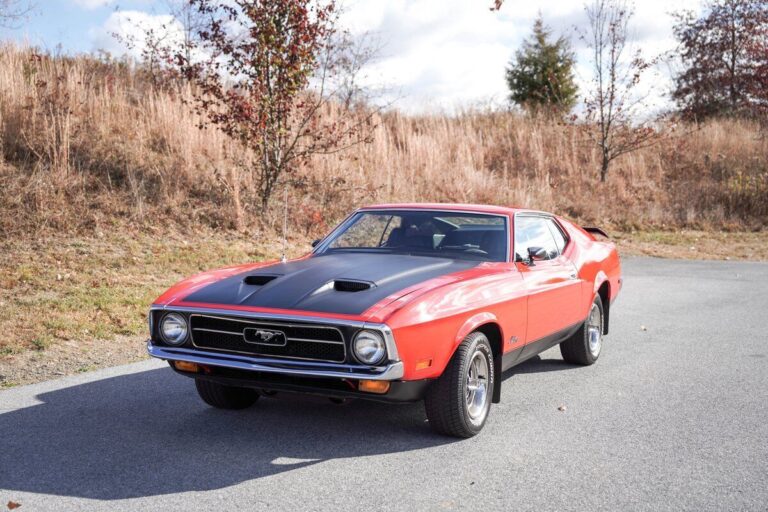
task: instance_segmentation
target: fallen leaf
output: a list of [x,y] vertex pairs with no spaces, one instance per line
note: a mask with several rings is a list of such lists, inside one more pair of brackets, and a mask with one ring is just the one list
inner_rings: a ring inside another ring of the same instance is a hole
[[9,510],[13,510],[18,508],[21,507],[21,504],[16,502],[10,501],[9,501],[7,505],[7,507]]
[[562,412],[565,412],[567,409],[568,408],[564,405],[562,405],[558,407],[558,410]]

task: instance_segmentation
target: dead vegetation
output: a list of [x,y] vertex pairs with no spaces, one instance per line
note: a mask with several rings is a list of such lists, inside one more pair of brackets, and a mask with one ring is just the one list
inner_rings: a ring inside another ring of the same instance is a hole
[[[661,125],[664,136],[659,144],[620,158],[607,183],[599,183],[600,156],[578,127],[546,118],[533,118],[505,112],[468,111],[457,115],[408,116],[395,112],[376,116],[372,143],[356,146],[343,153],[315,157],[300,170],[289,193],[295,228],[313,235],[321,232],[355,206],[372,202],[409,201],[453,201],[519,205],[556,211],[580,221],[629,230],[654,228],[761,229],[768,217],[768,140],[754,123],[718,120],[701,125]],[[231,228],[241,219],[246,230],[256,225],[269,227],[281,215],[261,210],[256,182],[242,168],[243,152],[214,129],[201,130],[186,101],[188,92],[182,85],[153,86],[140,69],[88,57],[52,58],[24,48],[6,46],[0,49],[0,140],[4,164],[0,170],[0,229],[6,237],[50,232],[93,233],[120,219],[141,226],[166,226],[184,230],[202,226]],[[271,207],[280,211],[279,200]]]

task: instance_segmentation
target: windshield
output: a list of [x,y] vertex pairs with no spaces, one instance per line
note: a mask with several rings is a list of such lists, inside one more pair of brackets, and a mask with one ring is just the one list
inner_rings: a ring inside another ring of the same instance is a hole
[[362,252],[383,252],[502,262],[507,260],[508,244],[506,217],[502,216],[458,212],[386,210],[358,212],[343,225],[341,230],[336,233],[319,248],[318,253],[331,253],[347,251]]

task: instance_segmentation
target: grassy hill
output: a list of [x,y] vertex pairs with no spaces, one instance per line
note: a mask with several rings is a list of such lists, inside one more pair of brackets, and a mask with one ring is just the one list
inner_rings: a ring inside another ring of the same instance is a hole
[[[146,306],[163,289],[183,275],[233,262],[277,256],[280,250],[276,226],[282,222],[282,190],[268,211],[261,211],[255,180],[242,166],[246,155],[217,130],[197,128],[200,122],[185,102],[190,92],[185,84],[159,82],[129,64],[86,57],[51,57],[28,48],[0,46],[0,310],[0,328],[6,334],[0,342],[0,386],[140,358]],[[505,112],[469,111],[456,115],[407,116],[395,111],[376,116],[372,142],[339,154],[317,157],[295,173],[295,186],[289,189],[291,254],[303,253],[309,240],[323,233],[354,207],[373,202],[419,201],[470,202],[525,206],[554,211],[582,222],[617,230],[624,252],[687,256],[767,257],[768,237],[763,230],[768,218],[768,140],[755,123],[720,120],[700,125],[669,124],[658,127],[665,136],[661,143],[619,159],[605,184],[598,183],[598,153],[577,125]]]

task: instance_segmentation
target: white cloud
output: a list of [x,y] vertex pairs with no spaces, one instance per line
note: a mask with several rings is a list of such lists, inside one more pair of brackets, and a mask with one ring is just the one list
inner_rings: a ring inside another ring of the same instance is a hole
[[[347,0],[343,22],[353,32],[375,32],[385,44],[381,57],[368,71],[369,76],[391,86],[402,97],[396,104],[401,108],[415,112],[439,109],[449,109],[473,103],[504,102],[508,93],[504,77],[504,70],[515,50],[530,32],[535,18],[540,11],[547,25],[558,34],[569,35],[577,51],[579,83],[585,84],[589,76],[587,55],[574,32],[574,26],[585,26],[584,4],[570,0],[550,0],[546,2],[517,2],[507,1],[500,12],[489,12],[491,2],[458,0],[387,0]],[[671,12],[685,8],[698,7],[700,0],[647,0],[637,3],[635,16],[632,22],[637,47],[642,48],[647,56],[653,56],[674,47]],[[646,86],[660,103],[669,87],[669,76],[656,74]]]
[[[549,0],[542,2],[520,2],[508,0],[499,13],[488,10],[491,0],[346,0],[342,23],[355,34],[371,31],[383,45],[380,57],[364,71],[364,80],[374,88],[383,85],[390,91],[383,100],[397,98],[396,107],[413,112],[447,110],[477,103],[505,103],[508,92],[504,78],[505,67],[523,39],[530,33],[533,22],[539,11],[555,33],[570,36],[577,54],[577,74],[581,86],[589,80],[588,53],[574,32],[574,27],[586,25],[583,3],[570,0]],[[647,56],[655,56],[674,47],[671,12],[700,7],[702,0],[645,0],[637,3],[632,24],[636,38],[635,45],[643,50]],[[139,11],[119,11],[111,14],[103,25],[90,33],[95,46],[117,54],[127,53],[138,57],[142,45],[143,27],[181,29],[169,15],[153,15]],[[663,103],[671,84],[668,74],[662,69],[654,76],[650,76],[644,86],[657,103]],[[112,37],[112,33],[137,40],[137,47],[130,51]],[[74,0],[84,4],[98,4],[103,0]]]
[[116,0],[73,0],[75,4],[86,9],[95,9],[113,4]]

